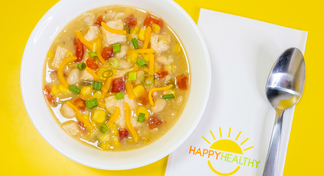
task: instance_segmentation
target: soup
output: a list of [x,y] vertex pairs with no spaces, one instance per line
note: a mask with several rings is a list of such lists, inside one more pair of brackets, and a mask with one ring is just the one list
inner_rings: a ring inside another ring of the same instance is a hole
[[47,54],[44,71],[44,83],[43,94],[58,123],[64,131],[74,138],[86,144],[97,148],[101,150],[118,151],[130,150],[145,146],[158,139],[172,127],[182,113],[189,95],[190,87],[190,68],[186,53],[179,39],[169,25],[156,15],[141,9],[127,6],[114,5],[91,10],[81,15],[64,27],[54,40]]

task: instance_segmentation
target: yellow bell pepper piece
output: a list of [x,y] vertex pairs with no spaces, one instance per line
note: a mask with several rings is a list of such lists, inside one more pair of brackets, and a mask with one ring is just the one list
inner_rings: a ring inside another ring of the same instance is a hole
[[144,41],[145,39],[145,30],[141,29],[138,36],[139,40]]
[[155,24],[152,24],[152,31],[156,33],[157,35],[159,33],[161,29],[159,25]]
[[149,70],[148,74],[151,75],[153,75],[154,71],[155,64],[154,59],[154,55],[152,54],[148,54],[150,55]]
[[126,91],[128,95],[129,99],[134,99],[135,98],[135,94],[133,90],[133,88],[131,82],[127,80],[126,83],[125,87],[126,85]]
[[134,89],[133,87],[133,91],[135,95],[135,97],[140,97],[144,92],[145,94],[145,88],[141,85],[136,86]]
[[64,79],[63,70],[68,63],[72,62],[78,58],[74,57],[70,56],[72,57],[68,57],[63,60],[58,69],[58,77],[60,82],[65,88],[69,88],[69,86],[65,78]]
[[91,50],[93,49],[93,47],[92,43],[86,40],[82,34],[81,31],[76,31],[76,35],[79,40],[88,48]]
[[89,73],[91,74],[95,81],[99,81],[99,79],[97,75],[93,70],[88,67],[87,66],[85,70]]
[[120,112],[120,108],[118,107],[117,106],[114,112],[114,113],[111,118],[107,123],[108,124],[106,124],[108,128],[116,121],[119,116]]
[[137,115],[138,117],[140,113],[144,113],[145,115],[145,119],[149,119],[148,118],[150,114],[147,110],[147,108],[143,106],[139,106],[141,107],[138,107],[137,111]]
[[154,106],[154,103],[152,99],[152,93],[155,91],[169,90],[170,89],[173,87],[173,84],[170,84],[169,86],[158,88],[154,88],[149,91],[149,96],[148,94],[149,98],[148,96],[151,105]]
[[125,30],[117,30],[109,27],[106,23],[102,22],[101,23],[102,27],[109,32],[121,35],[126,35],[127,33],[127,31]]
[[111,84],[114,76],[115,76],[116,72],[116,70],[113,70],[112,76],[108,78],[107,79],[105,83],[102,88],[102,92],[101,99],[103,99],[108,91]]
[[92,120],[98,123],[102,123],[104,122],[106,118],[105,119],[106,115],[105,111],[101,110],[95,110],[93,116],[92,115]]
[[126,126],[129,130],[132,135],[135,142],[136,143],[137,143],[139,138],[137,133],[135,129],[134,128],[131,123],[130,117],[131,111],[130,113],[130,108],[127,102],[125,104],[125,120]]

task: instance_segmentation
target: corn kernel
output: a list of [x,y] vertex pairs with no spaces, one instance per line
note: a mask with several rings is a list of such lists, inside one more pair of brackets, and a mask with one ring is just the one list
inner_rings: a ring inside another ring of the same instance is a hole
[[72,52],[68,52],[67,55],[67,57],[73,56],[75,54]]
[[148,73],[149,71],[150,70],[146,67],[142,69],[144,70],[143,71]]
[[47,58],[51,59],[52,57],[53,59],[53,52],[51,51],[50,50],[47,54]]
[[155,62],[155,65],[154,72],[158,72],[160,69],[160,68]]
[[114,136],[117,136],[118,134],[117,127],[115,123],[114,122],[111,126],[111,130],[113,131],[111,131]]
[[147,110],[146,107],[142,106],[140,106],[137,111],[137,113],[138,117],[140,113],[144,113],[145,115],[145,119],[149,119],[148,118],[150,114]]
[[81,95],[85,96],[90,95],[91,91],[91,87],[90,86],[86,86],[82,88],[80,92],[81,94]]
[[156,24],[152,24],[152,31],[156,33],[157,35],[159,33],[161,28],[160,27],[160,26]]
[[145,30],[141,29],[138,36],[139,40],[144,41],[145,39]]
[[141,85],[139,85],[134,88],[133,89],[134,94],[135,92],[135,97],[140,97],[144,92],[145,94],[145,88]]
[[144,54],[143,57],[146,62],[149,62],[150,60],[150,54]]
[[167,65],[165,68],[166,71],[173,72],[176,70],[176,66],[172,64],[171,65]]
[[135,64],[138,58],[138,54],[137,53],[133,53],[129,55],[128,54],[126,59],[127,61],[128,62],[132,64]]
[[59,92],[64,93],[70,93],[70,91],[62,85],[60,84],[58,87]]
[[53,86],[51,89],[51,93],[55,95],[57,95],[59,93],[58,90],[57,86]]
[[101,142],[100,145],[101,148],[105,150],[109,149],[109,143],[107,142]]
[[180,53],[181,51],[181,47],[179,43],[176,43],[174,46],[173,51],[176,53]]
[[101,110],[95,110],[93,116],[92,115],[92,120],[98,123],[102,123],[104,122],[106,118],[105,119],[106,115],[105,111]]
[[113,137],[113,140],[115,145],[114,146],[115,148],[119,148],[120,147],[120,143],[118,137]]
[[110,134],[108,133],[104,134],[103,134],[99,136],[99,140],[102,142],[108,142],[110,139]]
[[101,91],[96,91],[93,95],[94,98],[100,99],[101,97]]
[[140,27],[136,26],[130,31],[130,33],[128,37],[129,42],[131,39],[136,38],[136,36],[139,30],[139,28]]
[[162,93],[165,95],[171,94],[175,95],[175,90],[169,89],[170,90],[166,90]]

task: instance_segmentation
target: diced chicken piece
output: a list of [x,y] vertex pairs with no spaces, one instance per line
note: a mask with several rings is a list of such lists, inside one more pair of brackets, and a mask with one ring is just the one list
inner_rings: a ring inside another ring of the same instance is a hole
[[141,70],[137,72],[137,79],[135,83],[137,84],[141,84],[142,83],[142,79],[145,74],[145,72]]
[[173,63],[174,61],[172,57],[170,55],[168,58],[164,56],[158,56],[156,59],[157,62],[161,64],[167,65]]
[[71,122],[67,122],[63,124],[62,123],[62,128],[69,134],[73,136],[77,135],[80,131],[78,126],[77,122],[73,122],[75,121]]
[[116,12],[109,12],[105,15],[105,19],[109,20],[113,20],[116,15]]
[[116,78],[120,77],[125,76],[125,74],[131,71],[132,71],[133,68],[129,68],[129,69],[120,70],[116,70],[116,75],[113,77]]
[[90,26],[90,27],[85,36],[85,39],[89,41],[91,41],[95,39],[100,31],[98,26]]
[[89,57],[89,51],[90,50],[86,49],[82,60],[85,64],[86,62],[86,61]]
[[89,25],[93,25],[95,23],[96,17],[94,13],[87,13],[89,12],[83,14],[84,18],[84,21]]
[[121,52],[116,54],[116,57],[120,59],[123,59],[126,55],[126,51],[128,50],[128,46],[127,45],[123,45],[122,47],[121,45]]
[[119,61],[119,65],[120,69],[124,69],[132,67],[131,66],[131,64],[125,60],[123,59]]
[[120,12],[118,13],[114,12],[110,12],[105,15],[105,19],[116,20],[120,19],[125,18],[125,13]]
[[77,84],[80,80],[80,70],[76,68],[74,69],[68,74],[67,81],[68,84],[71,85]]
[[137,104],[134,100],[128,98],[128,95],[126,95],[125,94],[124,99],[117,100],[115,97],[116,96],[111,96],[107,98],[106,97],[105,103],[107,111],[112,114],[114,113],[116,107],[119,107],[121,110],[120,114],[118,118],[115,122],[119,127],[125,127],[125,109],[124,111],[125,102],[127,102],[129,104],[130,110],[135,112],[135,113],[131,113],[131,122],[134,128],[135,127],[141,125],[138,121],[137,123],[137,117],[134,115],[136,114]]
[[162,99],[159,99],[155,101],[155,104],[152,108],[153,113],[157,113],[160,112],[165,108],[166,104],[166,100]]
[[[102,27],[101,26],[101,30],[103,34],[103,39],[104,41],[107,46],[118,42],[123,43],[121,42],[126,42],[126,35],[122,35],[111,33],[106,30]],[[114,29],[121,30],[123,30],[124,24],[122,20],[118,20],[114,21],[110,21],[107,23],[106,24],[110,27]]]
[[170,37],[166,35],[152,35],[151,38],[150,43],[151,41],[151,46],[154,50],[157,53],[155,54],[160,54],[161,52],[166,51],[169,49]]
[[72,109],[65,103],[61,108],[61,112],[64,117],[67,118],[73,118],[75,116],[75,112],[72,110],[74,109]]
[[66,56],[66,55],[68,51],[66,48],[59,46],[58,45],[55,53],[54,61],[53,59],[52,65],[53,69],[58,69],[61,63]]
[[114,18],[114,19],[118,20],[116,19],[119,19],[125,18],[125,13],[120,13],[122,12],[118,13],[117,13]]
[[93,81],[94,79],[92,75],[85,70],[84,69],[81,73],[81,79],[80,77],[81,81]]

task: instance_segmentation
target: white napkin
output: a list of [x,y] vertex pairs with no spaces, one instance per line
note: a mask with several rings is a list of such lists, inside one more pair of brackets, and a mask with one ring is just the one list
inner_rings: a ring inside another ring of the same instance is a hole
[[[215,175],[234,174],[238,176],[261,176],[263,171],[275,116],[275,111],[269,104],[265,95],[265,83],[274,62],[284,50],[290,47],[296,47],[304,52],[307,38],[307,32],[279,26],[241,17],[208,10],[201,8],[198,26],[204,37],[210,53],[212,73],[212,86],[208,104],[200,123],[191,135],[179,148],[170,155],[165,176],[194,175]],[[276,175],[282,175],[283,171],[293,116],[294,107],[285,112],[280,150],[279,167]]]

